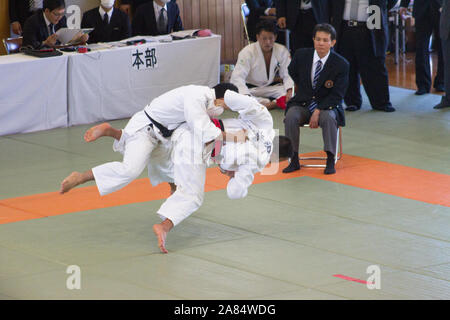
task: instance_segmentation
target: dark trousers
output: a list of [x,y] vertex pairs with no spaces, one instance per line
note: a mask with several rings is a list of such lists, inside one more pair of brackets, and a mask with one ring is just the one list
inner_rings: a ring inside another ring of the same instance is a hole
[[[300,126],[310,123],[311,114],[307,107],[297,106],[291,106],[287,111],[284,122],[285,126],[285,135],[291,140],[293,149],[295,155],[299,154],[300,134]],[[324,150],[336,155],[337,148],[336,144],[337,138],[337,129],[338,129],[335,110],[321,110],[319,117],[319,125],[322,129],[322,135],[324,143]]]
[[443,101],[450,105],[450,38],[449,36],[446,40],[442,40],[442,46],[444,61],[444,66],[445,64],[446,68],[444,71],[445,76],[444,74],[445,91],[446,95],[443,97]]
[[427,14],[420,19],[416,20],[416,55],[415,59],[416,79],[416,84],[418,89],[423,89],[430,92],[432,82],[431,75],[430,58],[429,47],[431,34],[435,33],[436,48],[438,55],[438,62],[437,73],[434,82],[434,87],[443,85],[444,81],[444,66],[441,42],[439,34],[440,24],[440,13],[438,8],[430,8]]
[[295,27],[291,32],[291,54],[294,55],[296,50],[300,48],[310,48],[314,47],[313,40],[313,30],[316,24],[316,20],[313,13],[312,9],[308,10],[299,10],[299,12]]
[[388,74],[385,62],[385,56],[377,57],[372,44],[372,36],[369,30],[366,26],[354,27],[349,27],[343,24],[343,31],[338,46],[338,50],[341,55],[347,59],[350,65],[349,78],[349,85],[344,100],[347,106],[353,105],[359,107],[362,105],[362,97],[360,91],[360,86],[361,80],[373,109],[383,109],[387,106],[391,106],[390,99]]

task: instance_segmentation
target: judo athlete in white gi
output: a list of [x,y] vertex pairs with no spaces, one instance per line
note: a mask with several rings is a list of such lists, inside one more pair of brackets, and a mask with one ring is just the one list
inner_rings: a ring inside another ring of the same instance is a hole
[[288,73],[288,67],[291,61],[290,54],[287,48],[280,44],[275,43],[276,37],[276,28],[273,22],[263,20],[256,26],[257,34],[257,42],[248,45],[241,50],[238,56],[237,63],[231,75],[230,82],[237,86],[240,94],[250,95],[255,97],[261,103],[269,109],[277,107],[276,100],[286,95],[286,103],[291,99],[294,83]]
[[[225,104],[233,111],[239,112],[239,118],[222,120],[224,129],[227,133],[246,131],[248,140],[244,143],[240,142],[225,142],[219,152],[217,142],[215,146],[215,162],[219,163],[221,171],[231,177],[227,185],[227,194],[230,199],[241,199],[247,195],[249,187],[253,181],[255,173],[262,171],[271,160],[275,135],[273,127],[273,120],[268,110],[253,98],[230,91],[226,91],[225,96]],[[156,178],[175,182],[176,190],[163,204],[157,212],[163,222],[152,227],[158,239],[158,245],[163,253],[168,252],[165,246],[165,240],[168,232],[194,212],[203,204],[206,167],[211,163],[212,144],[204,146],[196,133],[184,124],[177,129],[172,136],[172,143],[171,162],[165,162],[166,167]],[[292,151],[288,137],[284,137],[283,153],[279,153],[280,157],[286,159]],[[150,159],[149,167],[157,165],[161,169],[164,165]],[[148,172],[155,172],[158,170],[151,170]],[[150,180],[154,178],[150,175]]]
[[[104,136],[110,136],[115,138],[113,149],[123,154],[123,162],[109,162],[93,168],[83,173],[74,172],[61,182],[60,193],[65,193],[74,187],[88,181],[95,180],[100,195],[105,195],[122,188],[138,177],[148,164],[149,158],[156,146],[160,145],[162,150],[169,148],[168,143],[173,131],[184,122],[192,131],[201,133],[202,142],[207,143],[225,134],[210,121],[210,116],[216,116],[221,113],[225,107],[223,96],[226,90],[238,91],[236,87],[230,84],[222,83],[212,89],[208,87],[192,85],[176,88],[156,98],[141,111],[136,113],[129,121],[126,127],[122,130],[113,129],[107,122],[87,130],[84,138],[88,143]],[[155,185],[161,182],[149,169],[149,174],[155,178],[150,181]],[[163,151],[158,154],[163,156],[168,153]]]

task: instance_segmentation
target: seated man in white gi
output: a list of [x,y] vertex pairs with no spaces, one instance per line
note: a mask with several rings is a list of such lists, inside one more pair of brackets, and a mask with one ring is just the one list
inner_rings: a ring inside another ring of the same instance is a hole
[[291,61],[290,54],[287,48],[280,44],[275,43],[276,37],[276,27],[274,22],[264,20],[257,24],[256,31],[257,42],[248,45],[240,51],[236,65],[231,75],[230,82],[237,86],[240,94],[250,95],[255,97],[258,101],[269,109],[277,107],[277,100],[282,101],[285,96],[285,101],[280,107],[285,107],[285,103],[289,101],[292,95],[292,90],[294,83],[288,72],[288,67]]
[[[225,92],[225,104],[233,111],[239,112],[239,117],[235,119],[224,119],[222,129],[228,133],[246,131],[248,139],[245,143],[233,142],[225,142],[219,151],[218,144],[204,146],[196,133],[191,130],[187,125],[180,126],[172,136],[172,147],[171,160],[163,163],[150,160],[149,167],[159,166],[158,170],[149,170],[154,173],[159,172],[158,179],[175,182],[176,190],[163,204],[157,212],[163,221],[159,224],[155,224],[153,228],[158,240],[158,245],[163,253],[167,253],[165,246],[165,240],[168,232],[200,207],[204,197],[204,187],[207,167],[210,163],[211,151],[214,146],[215,162],[219,163],[222,172],[228,175],[230,179],[227,185],[227,194],[230,199],[239,199],[245,197],[256,173],[262,171],[271,160],[286,159],[292,151],[290,140],[286,137],[275,138],[275,132],[273,128],[273,120],[268,110],[253,98],[229,91]],[[277,147],[274,149],[274,140]],[[150,180],[154,178],[149,174]]]
[[139,176],[146,166],[152,152],[159,144],[165,145],[170,142],[170,137],[175,129],[185,122],[191,130],[199,133],[203,143],[212,141],[225,134],[211,122],[210,117],[222,113],[225,106],[223,97],[227,90],[237,91],[237,87],[227,83],[223,83],[211,88],[204,86],[189,85],[174,89],[156,98],[141,111],[136,113],[129,121],[124,130],[115,130],[107,122],[94,127],[87,131],[84,138],[88,143],[102,136],[110,136],[115,138],[113,149],[123,154],[123,161],[106,163],[82,173],[74,172],[62,181],[60,193],[65,193],[74,187],[88,181],[94,180],[101,196],[121,189]]

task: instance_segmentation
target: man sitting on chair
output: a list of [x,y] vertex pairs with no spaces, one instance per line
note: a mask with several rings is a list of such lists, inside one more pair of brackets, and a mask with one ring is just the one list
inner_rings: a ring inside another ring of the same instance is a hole
[[[275,43],[276,37],[276,25],[272,22],[263,20],[256,26],[257,42],[248,45],[241,50],[238,56],[238,60],[230,79],[231,83],[238,87],[240,94],[251,95],[255,97],[258,101],[269,109],[271,109],[277,106],[276,99],[285,96],[288,102],[292,94],[292,88],[294,83],[288,73],[287,68],[291,60],[289,51],[281,44]],[[278,77],[282,79],[277,80]]]
[[285,134],[292,140],[293,152],[289,166],[284,169],[284,174],[301,169],[298,155],[300,132],[299,126],[309,124],[310,128],[321,127],[324,141],[324,150],[327,154],[327,161],[324,174],[335,174],[335,162],[337,134],[338,126],[345,126],[344,112],[341,106],[342,101],[347,89],[349,73],[349,64],[346,59],[330,49],[336,44],[336,31],[330,24],[317,24],[313,32],[314,48],[298,49],[288,69],[298,89],[295,95],[287,105],[285,120]]

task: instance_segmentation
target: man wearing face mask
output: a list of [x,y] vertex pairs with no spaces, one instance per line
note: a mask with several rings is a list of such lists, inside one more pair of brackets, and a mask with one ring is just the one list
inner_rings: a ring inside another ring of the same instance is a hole
[[114,8],[115,0],[101,0],[100,6],[84,13],[81,25],[82,28],[95,28],[90,34],[88,43],[106,42],[119,41],[131,37],[131,26],[128,15],[122,11]]
[[[95,180],[100,195],[105,195],[118,190],[122,188],[138,177],[148,164],[151,155],[156,146],[160,145],[160,149],[169,149],[170,138],[174,130],[185,122],[201,143],[206,144],[221,137],[227,139],[227,134],[223,132],[212,123],[210,118],[219,115],[226,106],[224,102],[224,95],[227,90],[239,91],[234,85],[227,83],[221,83],[212,88],[194,85],[185,86],[174,89],[156,98],[141,111],[134,115],[123,130],[114,129],[107,122],[93,127],[86,132],[84,138],[88,143],[104,136],[109,136],[115,138],[113,150],[123,153],[123,162],[110,162],[96,167],[83,173],[74,172],[61,182],[60,193],[65,193],[75,187],[88,181]],[[156,185],[162,182],[152,178],[151,184]]]
[[136,10],[136,12],[132,21],[132,30],[133,36],[140,35],[147,35],[154,36],[168,34],[172,32],[183,30],[179,7],[177,5],[175,0],[153,0],[141,5]]

